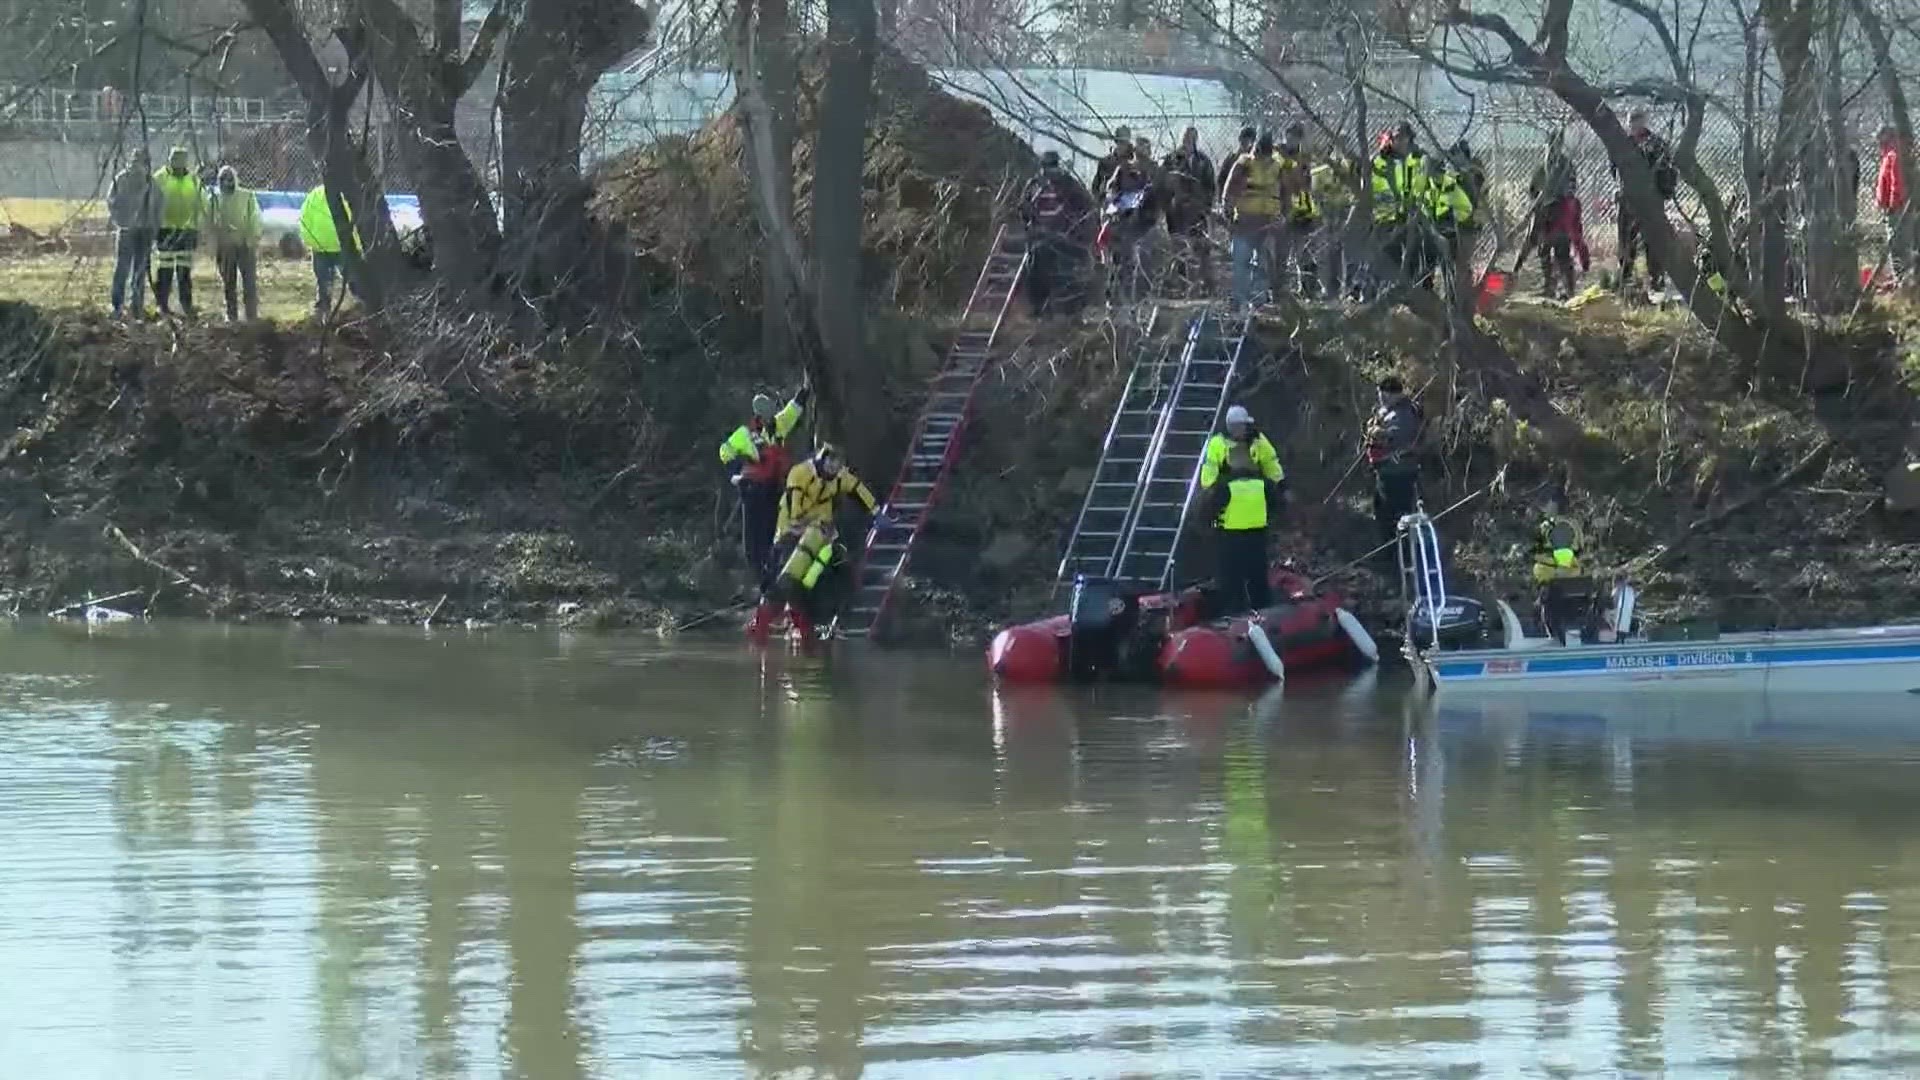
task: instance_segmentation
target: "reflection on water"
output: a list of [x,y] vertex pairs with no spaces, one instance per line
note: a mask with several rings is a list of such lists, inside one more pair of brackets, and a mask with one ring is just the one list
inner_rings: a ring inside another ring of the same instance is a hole
[[1291,689],[1266,696],[988,690],[971,662],[758,659],[722,646],[673,650],[622,640],[174,629],[94,635],[45,627],[0,633],[0,1068],[3,1077],[915,1076],[1909,1074],[1920,1068],[1920,863],[1906,858],[1920,804],[1920,702],[1671,700],[1426,706],[1371,686]]

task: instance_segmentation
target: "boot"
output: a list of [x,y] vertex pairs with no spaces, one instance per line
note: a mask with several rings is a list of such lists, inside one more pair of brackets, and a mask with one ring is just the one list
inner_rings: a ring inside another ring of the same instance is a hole
[[802,644],[811,644],[815,639],[814,626],[808,614],[801,608],[789,605],[788,610],[791,638]]
[[771,601],[763,599],[758,604],[746,627],[746,633],[751,637],[758,639],[768,637],[773,628],[777,615],[776,607]]

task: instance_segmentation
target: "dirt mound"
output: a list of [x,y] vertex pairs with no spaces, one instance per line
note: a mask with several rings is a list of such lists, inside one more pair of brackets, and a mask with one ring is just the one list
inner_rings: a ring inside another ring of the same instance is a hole
[[[964,299],[973,284],[992,237],[995,212],[1037,168],[1037,157],[1021,139],[996,124],[987,108],[942,92],[921,68],[885,50],[876,63],[874,105],[865,170],[867,222],[865,279],[870,296],[894,307],[947,306]],[[673,266],[683,276],[753,307],[758,305],[761,241],[748,199],[742,128],[731,112],[689,137],[672,137],[614,159],[599,171],[596,212],[625,226],[638,247]],[[798,92],[798,136],[795,155],[795,199],[800,228],[807,229],[812,179],[812,147],[825,68],[820,53],[803,56]]]

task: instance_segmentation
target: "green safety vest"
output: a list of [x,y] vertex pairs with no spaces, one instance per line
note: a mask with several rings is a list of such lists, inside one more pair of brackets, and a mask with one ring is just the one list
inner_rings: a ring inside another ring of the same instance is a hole
[[1228,500],[1218,519],[1219,528],[1226,531],[1243,531],[1265,529],[1268,523],[1267,496],[1267,481],[1260,478],[1236,478],[1228,482]]

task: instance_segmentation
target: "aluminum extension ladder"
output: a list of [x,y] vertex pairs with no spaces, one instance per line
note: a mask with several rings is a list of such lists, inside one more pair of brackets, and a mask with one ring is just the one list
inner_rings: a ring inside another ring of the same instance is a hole
[[1058,572],[1056,587],[1079,573],[1103,577],[1140,589],[1170,589],[1181,538],[1197,491],[1205,444],[1218,429],[1251,327],[1251,315],[1226,316],[1206,311],[1190,321],[1176,360],[1140,361],[1118,406],[1102,456]]
[[945,487],[959,451],[978,389],[992,361],[997,338],[1028,262],[1025,232],[1015,224],[999,228],[941,370],[934,378],[911,439],[909,450],[887,499],[892,525],[870,529],[854,564],[852,594],[836,623],[837,633],[849,637],[876,637],[902,580],[913,549]]

